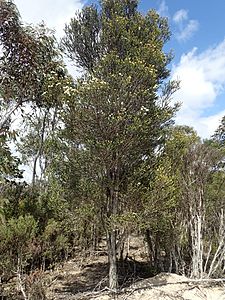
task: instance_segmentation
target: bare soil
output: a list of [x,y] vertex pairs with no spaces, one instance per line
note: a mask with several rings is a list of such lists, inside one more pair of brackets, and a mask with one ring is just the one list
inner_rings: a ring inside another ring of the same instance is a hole
[[[205,281],[193,281],[183,276],[167,273],[161,273],[153,277],[149,277],[152,275],[146,262],[145,247],[144,241],[139,238],[132,237],[126,250],[130,250],[126,262],[122,262],[118,264],[120,291],[115,295],[107,288],[108,284],[108,266],[107,257],[104,244],[100,247],[98,252],[90,253],[86,257],[82,254],[67,262],[52,271],[34,274],[29,279],[31,283],[31,287],[35,290],[36,297],[30,297],[30,300],[117,300],[213,300],[225,300],[225,280]],[[0,300],[14,300],[24,299],[18,288],[18,295],[14,297],[9,296],[2,298],[0,292]],[[10,284],[15,286],[16,282],[15,279]],[[5,290],[9,289],[8,285]]]
[[225,300],[225,286],[223,281],[210,282],[204,281],[202,282],[192,281],[185,277],[174,274],[164,273],[159,274],[154,277],[145,279],[137,278],[133,278],[133,283],[127,284],[127,286],[121,289],[117,295],[112,294],[107,288],[107,270],[103,264],[98,262],[94,262],[93,265],[84,267],[83,270],[77,271],[72,267],[73,262],[70,262],[70,268],[67,266],[64,271],[64,275],[59,275],[56,281],[51,287],[51,293],[48,294],[48,299],[55,300],[74,300],[78,299],[85,300],[108,300],[112,299],[123,300],[191,300]]
[[125,263],[119,264],[119,272],[120,290],[117,295],[113,294],[107,289],[108,283],[107,273],[108,273],[107,257],[105,251],[100,251],[97,255],[88,257],[82,261],[74,260],[68,262],[60,269],[54,272],[55,277],[48,292],[48,299],[51,300],[109,300],[113,299],[122,300],[225,300],[225,281],[192,281],[184,276],[174,274],[164,273],[159,274],[153,277],[149,277],[150,275],[148,266],[146,262],[145,247],[144,241],[133,236],[129,243],[129,258]]

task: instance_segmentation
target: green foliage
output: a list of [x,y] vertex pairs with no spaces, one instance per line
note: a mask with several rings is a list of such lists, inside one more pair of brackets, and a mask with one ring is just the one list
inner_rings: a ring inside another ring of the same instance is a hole
[[8,179],[17,177],[19,178],[21,177],[21,173],[18,168],[19,163],[19,159],[13,156],[12,155],[8,144],[8,140],[6,136],[6,134],[2,134],[1,136],[0,134],[0,185],[4,180],[4,179],[8,178]]
[[26,267],[29,263],[28,262],[32,257],[32,243],[36,235],[37,231],[37,223],[32,216],[28,215],[23,216],[19,216],[18,218],[12,218],[7,221],[0,224],[0,273],[5,276],[8,274],[13,274],[13,272],[17,272],[18,268],[22,267],[22,268]]
[[43,253],[44,259],[54,263],[56,261],[60,258],[64,258],[67,256],[69,245],[68,241],[68,237],[64,234],[63,229],[61,224],[53,219],[49,219],[47,226],[46,226],[42,236],[43,244]]
[[[85,146],[83,150],[91,160],[87,160],[90,178],[105,189],[102,199],[107,195],[107,189],[114,190],[118,184],[119,193],[123,193],[126,179],[143,163],[143,157],[147,157],[149,164],[154,154],[154,148],[159,145],[162,132],[161,128],[166,125],[173,115],[175,108],[169,106],[170,97],[176,88],[176,83],[168,83],[167,98],[159,97],[157,92],[163,80],[168,76],[169,72],[166,67],[169,61],[168,56],[162,52],[162,47],[169,37],[168,27],[165,19],[159,17],[156,12],[151,11],[145,18],[136,11],[136,5],[123,1],[114,1],[112,5],[106,1],[102,1],[102,9],[99,13],[95,7],[85,8],[66,28],[66,36],[63,40],[63,44],[72,57],[78,56],[77,63],[89,71],[78,82],[74,91],[74,98],[68,101],[68,109],[64,116],[69,140]],[[101,30],[98,40],[99,46],[90,50],[95,53],[88,57],[79,48],[85,46],[79,41],[88,39],[91,44],[96,23]],[[90,29],[92,17],[96,21]]]
[[213,136],[212,135],[212,140],[216,142],[222,147],[224,147],[225,145],[225,116],[224,116],[221,121],[221,123],[218,128],[215,132]]
[[57,70],[59,63],[59,54],[56,47],[56,42],[51,33],[42,25],[36,28],[29,26],[24,26],[21,21],[19,13],[12,1],[1,1],[0,6],[0,18],[1,22],[0,39],[3,49],[0,68],[1,72],[1,93],[4,100],[9,101],[12,99],[19,103],[23,103],[25,101],[35,101],[38,105],[42,104],[43,85],[45,81],[45,77],[52,72]]

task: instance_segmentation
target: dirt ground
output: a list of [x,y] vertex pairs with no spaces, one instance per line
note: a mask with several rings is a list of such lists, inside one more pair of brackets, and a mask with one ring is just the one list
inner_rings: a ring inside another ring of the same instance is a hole
[[104,251],[100,251],[97,256],[89,257],[82,261],[75,260],[67,262],[62,268],[53,273],[55,277],[52,282],[51,286],[48,291],[48,300],[109,300],[113,299],[122,300],[225,300],[225,281],[206,281],[200,282],[192,281],[185,277],[174,274],[164,273],[159,274],[154,277],[149,278],[148,269],[144,255],[144,242],[133,238],[129,246],[129,250],[133,260],[128,260],[125,265],[119,265],[120,281],[120,292],[116,295],[112,295],[107,288],[108,283],[107,270],[107,257]]
[[[48,271],[42,274],[37,273],[37,278],[30,278],[36,289],[40,288],[39,296],[31,297],[30,300],[112,300],[207,300],[225,300],[225,280],[221,281],[217,280],[197,282],[198,281],[192,281],[185,277],[169,273],[162,273],[150,278],[149,268],[146,262],[145,249],[144,241],[137,238],[133,237],[129,244],[129,257],[126,262],[120,263],[118,267],[120,289],[117,295],[113,295],[108,289],[108,268],[107,257],[104,245],[102,245],[97,253],[90,253],[84,258],[83,254],[76,257],[51,271]],[[0,300],[14,300],[24,299],[21,294],[12,298],[11,296],[2,298],[0,292]],[[6,289],[10,288],[7,285]]]
[[77,299],[86,300],[109,300],[113,299],[122,300],[188,300],[225,300],[225,284],[219,281],[211,282],[204,281],[202,282],[194,282],[185,277],[174,274],[164,273],[159,274],[154,277],[146,279],[138,279],[127,287],[122,288],[118,294],[119,295],[113,295],[106,289],[107,277],[106,272],[101,278],[99,273],[96,273],[96,280],[99,279],[99,284],[95,285],[96,282],[92,276],[85,277],[86,272],[89,273],[89,266],[84,269],[83,274],[71,271],[70,274],[61,275],[61,277],[57,279],[51,288],[51,292],[48,296],[48,299],[55,300],[73,300]]

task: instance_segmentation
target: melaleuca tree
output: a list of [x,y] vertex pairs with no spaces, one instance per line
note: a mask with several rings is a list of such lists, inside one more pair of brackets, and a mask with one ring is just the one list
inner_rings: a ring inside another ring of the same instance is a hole
[[[221,271],[221,259],[224,253],[222,245],[224,240],[224,235],[222,230],[224,219],[222,206],[224,206],[224,193],[223,189],[224,177],[220,164],[223,153],[213,142],[209,141],[203,143],[194,130],[186,126],[175,126],[170,129],[167,134],[167,139],[162,151],[159,156],[159,161],[155,173],[157,176],[161,175],[161,179],[154,178],[154,183],[151,187],[156,184],[156,191],[153,190],[153,197],[155,201],[164,199],[158,209],[157,213],[160,217],[156,229],[156,234],[161,227],[160,224],[167,225],[159,236],[158,251],[161,249],[166,252],[166,259],[169,250],[170,264],[171,268],[178,273],[182,273],[196,278],[200,278],[204,275],[210,277]],[[154,227],[151,223],[149,227],[151,235],[148,241],[153,241],[153,250],[154,250],[156,235],[154,231]],[[147,205],[150,209],[147,220],[151,218],[151,206]],[[163,241],[159,238],[165,234]],[[166,242],[169,237],[169,243]]]
[[[147,246],[149,262],[153,272],[168,272],[175,271],[179,274],[181,264],[179,260],[182,255],[176,253],[180,247],[179,240],[182,235],[183,225],[182,221],[184,218],[180,216],[180,212],[179,208],[184,206],[180,203],[181,195],[181,188],[180,184],[181,168],[185,154],[192,143],[200,141],[193,129],[186,126],[169,126],[164,132],[164,143],[157,150],[154,158],[153,165],[146,165],[143,170],[136,175],[133,185],[137,184],[135,189],[139,194],[139,206],[136,213],[139,214],[140,223],[139,226],[144,233]],[[163,252],[163,258],[161,254]]]
[[107,234],[109,265],[109,285],[111,289],[117,289],[117,251],[118,233],[117,220],[127,209],[132,212],[132,195],[128,193],[128,186],[134,173],[144,165],[151,166],[157,149],[162,141],[163,131],[170,121],[176,108],[170,106],[170,97],[179,85],[175,82],[162,83],[169,77],[169,71],[167,67],[172,55],[164,53],[163,48],[170,36],[167,20],[159,16],[155,11],[151,10],[144,16],[137,11],[138,1],[130,0],[117,1],[102,0],[100,4],[100,10],[92,6],[83,9],[65,28],[66,35],[62,42],[64,48],[69,57],[75,60],[78,66],[84,68],[85,74],[79,79],[73,92],[73,96],[67,104],[67,108],[64,118],[68,139],[74,142],[87,157],[81,168],[85,169],[84,178],[95,186],[96,191],[89,196],[101,213],[101,220]]
[[[220,162],[220,160],[214,167],[214,172],[211,172],[206,188],[206,219],[205,223],[207,228],[204,233],[205,244],[204,245],[204,252],[207,253],[206,260],[204,266],[204,271],[208,277],[219,277],[223,276],[224,270],[223,258],[225,253],[224,245],[225,241],[224,226],[225,218],[224,214],[225,196],[225,174]],[[224,158],[224,151],[222,155],[220,156]]]
[[30,167],[32,171],[32,175],[31,179],[33,188],[37,182],[39,182],[39,188],[41,188],[41,182],[46,184],[47,178],[47,169],[51,161],[51,159],[55,150],[54,147],[54,141],[58,128],[57,123],[60,122],[58,117],[59,107],[56,107],[52,109],[48,107],[34,107],[31,109],[29,109],[28,113],[23,114],[24,119],[22,125],[25,130],[21,130],[19,142],[17,143],[17,147],[22,158],[22,162]]

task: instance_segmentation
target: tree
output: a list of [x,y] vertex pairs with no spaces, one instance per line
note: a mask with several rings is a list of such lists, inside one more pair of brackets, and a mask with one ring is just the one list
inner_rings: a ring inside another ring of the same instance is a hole
[[33,142],[33,150],[30,149],[34,158],[33,169],[33,186],[37,176],[37,165],[43,152],[44,143],[47,123],[46,118],[52,118],[52,124],[54,123],[58,111],[62,105],[68,89],[73,85],[73,80],[68,74],[62,61],[62,57],[52,31],[48,29],[42,24],[38,26],[25,26],[22,22],[18,11],[12,0],[0,0],[0,41],[2,49],[0,67],[0,107],[2,118],[0,122],[0,134],[4,135],[8,135],[11,125],[11,120],[13,113],[27,124],[27,130],[29,121],[35,123],[38,114],[46,116],[39,123],[39,128],[35,127],[36,136]]
[[66,35],[62,42],[63,46],[70,58],[75,59],[77,64],[85,69],[85,73],[76,84],[76,88],[72,91],[74,96],[67,102],[67,109],[64,118],[68,139],[74,142],[86,156],[85,167],[87,180],[91,181],[96,190],[93,200],[94,204],[101,213],[102,221],[107,235],[109,266],[109,287],[115,291],[118,285],[117,270],[117,255],[118,233],[117,221],[123,214],[127,210],[132,212],[132,195],[128,193],[128,187],[135,173],[145,165],[151,166],[157,148],[163,141],[163,130],[170,122],[176,108],[169,105],[171,96],[178,86],[177,82],[162,83],[170,75],[167,66],[171,59],[171,55],[163,52],[164,45],[168,40],[170,35],[166,18],[162,18],[153,10],[143,16],[137,11],[138,1],[132,0],[115,1],[104,0],[100,4],[100,11],[93,6],[84,8],[65,28]]
[[221,147],[224,147],[225,145],[225,116],[224,116],[221,121],[221,123],[218,128],[215,132],[213,136],[212,135],[212,140],[218,142]]
[[[50,82],[52,78],[63,79],[65,74],[60,54],[57,47],[56,41],[51,31],[45,28],[44,23],[36,27],[32,26],[25,26],[20,19],[19,13],[13,1],[9,0],[0,0],[0,44],[2,48],[0,67],[0,98],[1,104],[5,104],[5,108],[3,111],[3,117],[0,123],[0,131],[6,125],[12,115],[25,103],[31,103],[38,106],[48,106],[53,104],[45,96],[51,87],[45,84]],[[58,98],[54,98],[54,105],[57,103]]]
[[184,158],[184,162],[181,179],[182,195],[183,200],[187,205],[187,214],[189,217],[189,229],[191,241],[192,257],[191,272],[191,276],[195,278],[202,278],[203,274],[203,270],[204,236],[206,212],[206,188],[213,168],[218,161],[219,153],[209,146],[202,144],[192,144]]
[[145,183],[142,194],[142,207],[139,208],[141,223],[141,227],[144,231],[148,252],[149,263],[153,272],[169,272],[173,271],[179,273],[183,271],[182,266],[185,254],[181,250],[182,238],[184,229],[183,224],[184,217],[181,213],[184,206],[181,202],[182,188],[181,179],[181,171],[185,155],[188,151],[189,147],[200,140],[192,128],[185,126],[169,126],[165,132],[165,142],[158,150],[155,156],[154,168],[151,166],[143,170],[142,175],[138,174],[136,181],[139,183],[144,174]]
[[[221,258],[224,250],[222,246],[224,241],[224,235],[222,231],[224,219],[223,212],[224,199],[223,192],[224,175],[221,166],[221,159],[223,156],[223,151],[211,141],[202,142],[195,132],[190,128],[186,126],[176,126],[169,131],[167,140],[161,156],[163,160],[163,166],[168,166],[164,172],[164,178],[169,172],[169,179],[172,180],[172,190],[175,189],[175,203],[175,214],[171,215],[169,221],[172,225],[170,231],[171,237],[170,244],[172,252],[174,270],[196,278],[209,277],[218,273],[221,267]],[[168,190],[168,186],[163,188],[164,193]],[[169,204],[172,199],[171,194],[168,200]],[[159,191],[159,197],[163,192]],[[165,234],[168,238],[169,233]],[[165,248],[165,241],[163,245]]]

